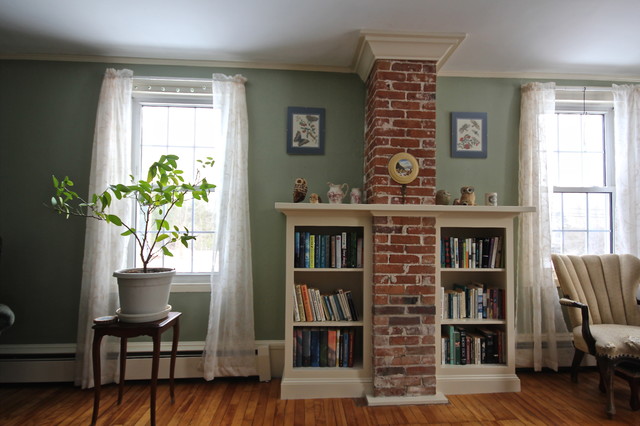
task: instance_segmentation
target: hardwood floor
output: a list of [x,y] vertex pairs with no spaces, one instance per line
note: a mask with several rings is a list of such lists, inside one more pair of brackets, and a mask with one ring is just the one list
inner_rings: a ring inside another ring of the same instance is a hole
[[[616,378],[616,416],[612,422],[605,417],[605,395],[599,392],[596,370],[581,373],[579,385],[571,383],[568,372],[518,373],[522,383],[522,391],[518,393],[486,394],[449,396],[449,404],[432,405],[368,407],[363,399],[279,400],[280,381],[275,379],[268,383],[261,383],[252,379],[217,379],[211,382],[200,380],[184,380],[176,382],[176,402],[172,405],[169,400],[168,384],[165,380],[158,386],[157,425],[413,425],[429,424],[438,425],[464,424],[469,425],[640,425],[640,411],[631,411],[629,405],[629,388],[625,381]],[[89,425],[91,420],[93,397],[93,390],[81,390],[69,384],[2,384],[0,388],[0,425]],[[149,425],[149,389],[145,381],[125,383],[125,392],[121,406],[116,405],[118,388],[114,385],[103,386],[98,425]]]

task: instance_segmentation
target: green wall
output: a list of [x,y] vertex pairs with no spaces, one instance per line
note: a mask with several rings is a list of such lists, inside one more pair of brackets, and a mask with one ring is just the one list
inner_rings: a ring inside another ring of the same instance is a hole
[[[4,239],[0,262],[0,303],[8,304],[16,313],[16,324],[1,336],[0,344],[75,343],[85,227],[80,219],[62,220],[42,205],[51,195],[50,175],[72,175],[80,193],[86,192],[97,101],[104,70],[109,67],[132,69],[137,76],[210,77],[213,72],[239,73],[249,78],[246,86],[250,129],[249,167],[256,338],[260,340],[278,340],[284,337],[284,216],[274,210],[274,201],[291,201],[294,178],[305,177],[309,183],[309,192],[326,194],[326,181],[362,186],[365,86],[356,74],[347,74],[266,70],[64,62],[0,61],[0,235]],[[498,192],[500,205],[517,205],[518,133],[520,86],[526,80],[438,77],[437,89],[437,189],[447,189],[455,197],[462,185],[474,185],[481,205],[486,192]],[[291,156],[285,151],[286,111],[287,106],[326,107],[326,153],[322,156]],[[488,157],[484,159],[455,159],[450,156],[450,112],[488,112]],[[203,341],[206,331],[209,298],[204,293],[177,293],[171,295],[171,305],[184,313],[181,340]],[[562,85],[609,85],[602,82],[563,81]]]

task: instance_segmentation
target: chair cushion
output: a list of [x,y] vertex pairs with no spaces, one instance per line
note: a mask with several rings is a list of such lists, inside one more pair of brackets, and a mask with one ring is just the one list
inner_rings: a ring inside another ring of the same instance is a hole
[[[615,358],[624,356],[640,359],[640,327],[635,326],[611,324],[595,324],[590,326],[591,332],[596,342],[596,355],[611,358]],[[579,326],[573,329],[574,344],[576,348],[586,353],[590,353],[587,345],[582,336],[582,328]]]

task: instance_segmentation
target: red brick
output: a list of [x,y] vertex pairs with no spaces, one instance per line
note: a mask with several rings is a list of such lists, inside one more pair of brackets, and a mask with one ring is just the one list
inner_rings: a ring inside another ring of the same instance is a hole
[[[405,101],[395,100],[390,102],[390,104],[391,108],[405,110],[420,110],[421,106],[420,102],[412,101]],[[395,98],[398,99],[400,98]]]
[[[411,92],[419,92],[423,90],[423,86],[421,83],[405,82],[401,82],[398,80],[399,82],[396,82],[392,84],[392,90]],[[403,76],[405,76],[406,77],[407,76],[403,74]]]

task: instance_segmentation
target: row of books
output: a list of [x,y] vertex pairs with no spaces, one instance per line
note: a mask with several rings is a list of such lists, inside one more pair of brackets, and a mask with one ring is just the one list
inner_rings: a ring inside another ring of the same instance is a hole
[[321,294],[317,288],[308,287],[306,284],[294,284],[294,321],[310,322],[313,321],[359,321],[358,313],[350,290],[337,289],[333,294]]
[[361,268],[363,255],[363,238],[354,231],[337,233],[332,235],[326,234],[316,234],[309,232],[294,231],[294,266],[297,268]]
[[503,330],[483,327],[470,328],[451,326],[442,326],[441,346],[442,364],[447,365],[492,364],[500,364],[505,363],[506,359],[505,354],[505,340],[506,336]]
[[444,268],[499,268],[503,267],[502,251],[503,247],[503,241],[502,237],[494,237],[465,238],[451,237],[443,237],[441,240],[441,266]]
[[441,288],[442,319],[505,319],[505,293],[504,289],[488,288],[483,283],[472,283],[467,285],[456,284],[450,289]]
[[356,330],[352,328],[310,327],[294,327],[294,338],[293,367],[353,367],[354,359],[354,347],[356,340]]

